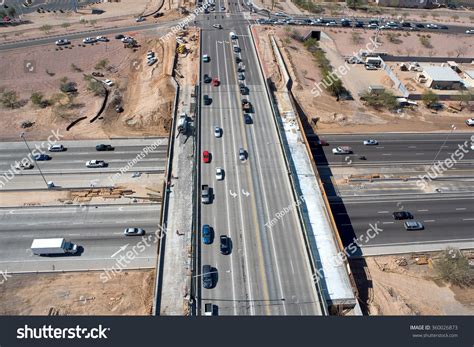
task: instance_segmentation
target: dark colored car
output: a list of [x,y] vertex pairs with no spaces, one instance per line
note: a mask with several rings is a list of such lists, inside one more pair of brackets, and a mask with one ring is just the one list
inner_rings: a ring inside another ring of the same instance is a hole
[[244,120],[245,124],[252,124],[253,122],[253,121],[250,115],[248,114],[244,114]]
[[440,25],[440,29],[444,30],[448,30],[449,29],[448,26],[444,25]]
[[358,28],[363,28],[364,26],[364,22],[358,21],[357,23],[356,21],[355,27]]
[[210,105],[212,101],[212,100],[208,95],[204,95],[203,98],[204,105]]
[[413,215],[410,212],[404,211],[393,212],[393,218],[396,220],[400,220],[413,219]]
[[214,284],[214,279],[211,266],[209,265],[203,265],[202,270],[202,283],[204,288],[209,289],[213,288]]
[[235,57],[235,61],[237,64],[243,61],[242,60],[240,57],[239,57]]
[[221,235],[220,238],[220,250],[221,254],[226,255],[230,254],[231,252],[231,240],[228,236],[224,235]]
[[211,227],[209,225],[205,224],[204,224],[202,228],[202,240],[204,244],[212,244],[213,240],[213,231]]
[[96,146],[96,150],[99,151],[113,151],[114,149],[115,148],[110,145],[102,144],[100,144]]
[[119,39],[120,40],[124,38],[125,36],[123,34],[119,34],[115,36],[115,39]]
[[411,23],[409,22],[404,22],[400,25],[403,27],[411,27]]
[[425,28],[425,26],[423,24],[419,23],[414,26],[417,28]]
[[203,79],[204,83],[210,83],[212,80],[212,78],[207,74],[205,74]]
[[249,91],[247,87],[243,84],[241,84],[239,85],[240,91],[240,93],[243,95],[248,95]]
[[51,160],[51,157],[49,155],[45,154],[38,154],[34,156],[34,159],[37,161],[46,161]]
[[155,14],[154,13],[153,18],[158,18],[164,15],[163,14],[163,13],[160,12]]

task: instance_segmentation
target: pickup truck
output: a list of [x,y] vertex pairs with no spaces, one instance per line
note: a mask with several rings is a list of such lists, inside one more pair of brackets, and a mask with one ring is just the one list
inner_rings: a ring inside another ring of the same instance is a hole
[[201,202],[204,204],[210,204],[211,202],[211,188],[207,185],[201,185]]
[[245,113],[250,113],[252,109],[252,105],[247,99],[243,99],[242,102],[242,108]]

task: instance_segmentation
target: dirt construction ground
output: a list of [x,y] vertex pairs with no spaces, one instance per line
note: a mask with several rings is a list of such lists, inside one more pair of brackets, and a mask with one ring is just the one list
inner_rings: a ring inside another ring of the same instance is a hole
[[[3,52],[0,56],[0,72],[2,76],[0,91],[15,91],[18,96],[18,105],[13,109],[4,106],[0,106],[0,140],[17,139],[20,132],[25,131],[30,139],[44,139],[54,130],[58,130],[68,139],[80,139],[135,135],[146,136],[168,135],[171,119],[171,109],[175,94],[174,86],[170,83],[175,51],[175,42],[173,38],[161,43],[156,32],[126,33],[137,39],[139,47],[134,49],[127,48],[119,41],[110,36],[110,42],[103,42],[85,46],[78,40],[73,41],[70,48],[57,48],[54,44]],[[94,95],[88,88],[88,83],[83,76],[93,72],[104,75],[97,80],[111,79],[115,85],[109,88],[110,92],[106,109],[102,116],[94,122],[90,122],[99,111],[104,97]],[[77,84],[77,95],[70,99],[60,91],[59,87],[64,78]],[[34,92],[41,92],[45,98],[51,101],[52,105],[44,108],[33,105],[29,99]],[[146,66],[146,55],[149,50],[154,51],[158,60],[153,66]],[[25,121],[33,122],[33,126],[25,130],[20,125]],[[74,121],[87,116],[67,132],[67,127]],[[123,105],[124,113],[115,112],[115,104]],[[106,60],[104,66],[96,66],[102,60]]]
[[367,303],[368,315],[474,315],[474,287],[461,288],[444,283],[436,279],[436,273],[429,264],[417,265],[416,259],[407,254],[406,256],[385,256],[365,258],[365,265],[363,260],[356,261],[356,266],[351,262],[359,289],[361,300]]
[[[323,79],[317,63],[311,54],[300,41],[293,38],[294,29],[299,35],[307,33],[308,29],[300,28],[292,28],[255,26],[258,35],[258,47],[261,55],[265,60],[265,73],[270,76],[277,86],[281,89],[281,77],[273,55],[269,37],[272,35],[276,38],[294,83],[292,89],[295,96],[309,119],[317,119],[317,124],[313,127],[317,133],[354,133],[408,131],[447,131],[451,129],[451,124],[455,125],[458,131],[467,131],[471,130],[463,123],[466,119],[472,117],[472,113],[466,110],[458,113],[452,113],[445,111],[434,113],[426,108],[421,102],[418,108],[412,110],[406,109],[399,113],[390,112],[386,110],[376,110],[366,107],[360,100],[348,101],[344,100],[338,101],[322,87],[322,92],[315,94],[315,85]],[[328,38],[321,40],[320,46],[324,49],[333,68],[345,63],[343,56],[350,52],[357,51],[365,46],[365,42],[359,45],[349,44],[341,33],[329,33],[333,39]],[[351,89],[357,88],[358,82],[353,79],[345,81],[343,76],[342,82]],[[337,48],[344,49],[345,54],[341,54]],[[358,78],[364,81],[364,74]],[[382,46],[383,50],[390,48]],[[384,85],[384,80],[379,82]]]
[[121,272],[107,282],[103,283],[99,272],[83,272],[64,274],[13,275],[0,285],[0,297],[9,299],[0,301],[0,315],[146,315],[150,315],[152,310],[152,303],[154,287],[154,270]]

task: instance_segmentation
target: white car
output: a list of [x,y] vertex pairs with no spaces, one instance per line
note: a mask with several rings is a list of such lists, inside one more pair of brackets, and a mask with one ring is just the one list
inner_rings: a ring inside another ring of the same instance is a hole
[[370,139],[368,140],[364,140],[363,143],[365,145],[378,145],[378,141],[374,139]]
[[338,146],[340,147],[333,148],[332,151],[333,154],[350,154],[352,153],[352,149],[350,147],[344,146]]
[[97,36],[96,39],[98,41],[104,42],[108,42],[109,40],[107,37],[103,36]]
[[220,24],[214,24],[212,25],[214,28],[221,29],[222,29],[222,25]]
[[218,138],[222,137],[222,129],[219,127],[215,126],[214,129],[214,134],[216,138]]
[[225,9],[225,6],[221,6],[220,9],[221,11],[225,11],[226,7]]
[[469,126],[474,126],[474,118],[469,118],[471,119],[468,119],[464,122]]
[[55,144],[56,145],[52,145],[48,147],[48,151],[51,152],[62,152],[66,150],[64,146],[63,145]]
[[108,165],[104,162],[106,161],[98,160],[93,160],[86,162],[86,167],[91,168],[100,168],[105,167]]
[[58,46],[69,45],[70,43],[70,41],[66,39],[60,39],[58,40],[54,43]]
[[126,228],[124,231],[124,235],[127,236],[140,236],[145,234],[145,230],[141,228]]
[[374,23],[371,23],[367,25],[367,28],[371,29],[375,29],[378,28],[378,25]]
[[134,39],[134,38],[130,36],[126,36],[120,40],[122,41],[120,42],[125,43],[129,43],[133,41]]
[[466,32],[464,33],[469,34],[474,34],[474,29],[470,29],[472,30],[466,30]]
[[87,44],[91,44],[97,42],[97,39],[96,39],[92,37],[88,37],[84,39],[83,38],[83,43]]
[[218,181],[222,181],[224,178],[224,170],[222,168],[218,167],[216,169],[216,178]]
[[439,27],[438,25],[434,24],[428,24],[427,23],[426,28],[433,29],[438,29]]
[[337,26],[337,22],[335,21],[331,21],[327,23],[326,22],[326,26]]
[[34,165],[30,162],[25,163],[21,162],[14,167],[18,170],[29,170],[34,168]]
[[150,66],[154,65],[157,61],[158,60],[154,57],[152,58],[147,60],[147,65]]
[[145,17],[141,16],[137,18],[134,20],[137,22],[142,22],[146,20]]
[[202,57],[202,61],[206,63],[210,61],[210,58],[208,54],[204,54]]
[[103,83],[110,87],[114,85],[114,82],[109,79],[107,79],[103,81]]

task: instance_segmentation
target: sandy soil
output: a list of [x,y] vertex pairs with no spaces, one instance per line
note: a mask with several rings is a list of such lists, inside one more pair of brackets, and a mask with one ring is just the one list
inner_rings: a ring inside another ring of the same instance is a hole
[[[322,77],[313,57],[300,42],[293,39],[285,27],[264,27],[260,26],[255,29],[259,32],[259,50],[266,60],[265,73],[271,76],[276,83],[281,80],[278,69],[273,59],[267,37],[271,34],[278,38],[280,46],[291,75],[294,81],[293,91],[308,118],[314,118],[318,120],[314,128],[317,133],[335,132],[344,133],[402,131],[446,131],[451,129],[451,124],[455,124],[458,131],[470,131],[463,122],[473,114],[466,111],[458,114],[452,113],[446,111],[433,113],[421,105],[415,110],[405,110],[400,113],[393,113],[386,111],[376,111],[365,107],[360,101],[342,101],[336,102],[335,98],[328,94],[325,90],[318,96],[311,92],[316,83],[320,82]],[[344,55],[339,53],[335,45],[332,56],[341,62]],[[342,81],[351,84],[358,84],[355,80]],[[339,38],[335,41],[338,46],[347,47],[340,43]],[[306,33],[308,29],[298,28],[301,33]],[[337,62],[332,62],[333,66],[338,66]],[[359,79],[365,79],[362,74]],[[357,48],[352,46],[350,50]],[[327,57],[331,59],[331,53]]]
[[[171,0],[171,10],[168,4],[168,0],[161,11],[164,15],[158,19],[150,17],[145,21],[141,23],[136,23],[134,18],[143,13],[150,13],[155,11],[159,6],[162,0],[122,0],[119,2],[102,3],[84,8],[77,13],[47,13],[43,14],[35,13],[28,14],[23,16],[23,19],[30,23],[17,26],[0,27],[0,36],[2,39],[0,43],[27,39],[31,38],[60,35],[68,33],[102,29],[122,26],[139,25],[154,23],[162,23],[182,16],[176,11],[178,0]],[[96,8],[106,11],[99,15],[95,15],[91,14],[91,8]],[[49,25],[53,28],[47,32],[40,29],[45,24]]]
[[9,300],[0,300],[0,315],[151,315],[154,284],[154,270],[134,270],[121,273],[104,284],[100,277],[100,272],[81,272],[65,274],[35,274],[13,275],[0,286],[0,296]]
[[[362,296],[368,291],[367,299],[369,315],[474,315],[474,288],[461,288],[442,283],[435,279],[436,275],[433,269],[428,265],[417,265],[415,260],[408,255],[403,258],[407,261],[407,266],[399,266],[402,256],[394,256],[372,257],[366,258],[366,265],[363,270],[359,266],[359,271],[355,272],[358,276],[356,281]],[[359,260],[358,265],[363,264]]]
[[[454,57],[458,56],[463,57],[470,57],[474,56],[474,42],[473,38],[466,35],[455,35],[432,33],[429,34],[417,32],[386,31],[380,33],[378,42],[382,43],[376,52],[386,52],[393,55],[411,56]],[[345,56],[356,54],[370,42],[370,38],[374,36],[374,31],[362,29],[360,30],[338,28],[334,29],[325,30],[325,33],[331,37],[335,42],[340,53]],[[420,36],[429,35],[433,48],[429,49],[424,47],[420,44]],[[353,43],[353,35],[354,31],[358,33],[362,43]],[[388,35],[397,35],[398,43],[389,42]]]
[[[169,130],[169,123],[171,118],[170,105],[175,93],[169,82],[169,67],[174,57],[174,40],[168,40],[163,48],[159,46],[156,37],[151,39],[144,33],[130,33],[137,39],[141,47],[135,51],[124,48],[121,42],[111,37],[111,42],[85,46],[75,43],[69,48],[59,50],[55,45],[42,46],[5,52],[0,55],[0,71],[2,78],[0,86],[18,93],[20,100],[27,102],[25,106],[15,109],[0,108],[0,139],[16,139],[22,130],[21,123],[26,120],[34,122],[34,126],[26,130],[30,139],[43,139],[53,130],[59,129],[68,139],[99,138],[139,134],[144,135],[166,135]],[[108,107],[103,117],[92,124],[88,121],[99,111],[103,99],[88,92],[84,74],[91,74],[101,59],[108,59],[107,69],[100,70],[105,76],[98,79],[108,78],[115,82],[115,86],[111,88]],[[60,80],[64,77],[77,83],[78,95],[74,100],[72,107],[65,108],[58,105],[66,103],[63,96],[56,106],[43,109],[37,108],[28,101],[33,92],[40,91],[48,99],[59,93]],[[118,115],[110,104],[120,94],[125,100],[123,104],[125,111]],[[146,52],[149,48],[157,54],[158,62],[152,67],[146,66]],[[73,121],[84,116],[88,116],[69,131],[65,128]],[[30,73],[25,67],[30,62],[35,69]],[[73,71],[72,64],[78,67],[82,71]],[[138,70],[132,62],[137,62]]]

